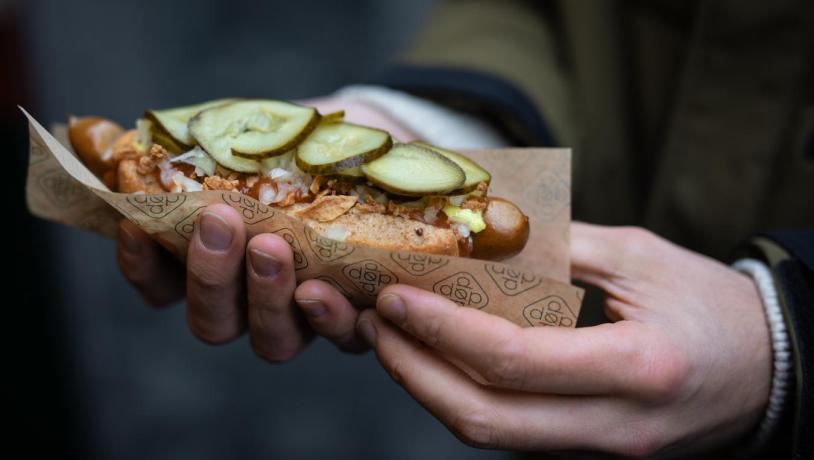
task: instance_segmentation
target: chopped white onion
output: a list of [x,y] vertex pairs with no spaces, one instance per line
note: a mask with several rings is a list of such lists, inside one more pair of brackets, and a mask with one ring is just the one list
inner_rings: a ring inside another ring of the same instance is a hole
[[282,168],[272,168],[266,175],[272,179],[278,179],[282,178],[293,177],[294,175],[292,172]]
[[450,223],[450,228],[462,238],[468,238],[471,232],[468,226],[462,223]]
[[263,184],[259,187],[258,196],[258,201],[266,205],[276,202],[277,192],[274,187],[270,184]]
[[326,229],[326,231],[322,234],[327,238],[342,242],[344,242],[350,233],[349,229],[347,227],[339,225],[332,225]]
[[365,202],[368,196],[378,203],[386,206],[388,202],[388,198],[386,194],[374,188],[363,185],[356,185],[355,190],[360,202]]
[[195,192],[204,190],[201,184],[193,179],[186,177],[182,172],[178,171],[172,178],[178,189],[177,191],[174,186],[172,192]]
[[170,187],[172,184],[174,175],[180,171],[174,168],[171,162],[167,160],[165,160],[158,164],[160,171],[160,179],[162,184],[166,187]]
[[169,161],[176,162],[183,162],[195,166],[197,175],[202,176],[204,175],[211,176],[215,174],[216,166],[217,164],[213,158],[197,145],[196,147],[180,155],[174,157]]
[[461,206],[466,197],[466,195],[457,195],[453,196],[450,196],[449,199],[450,204],[454,206]]
[[439,209],[434,207],[427,207],[424,211],[424,219],[425,223],[432,225],[436,222],[438,215]]

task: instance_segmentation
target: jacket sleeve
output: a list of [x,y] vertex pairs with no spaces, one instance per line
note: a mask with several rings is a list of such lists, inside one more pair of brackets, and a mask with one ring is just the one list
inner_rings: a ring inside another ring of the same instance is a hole
[[814,228],[808,229],[769,232],[753,238],[745,250],[748,256],[762,259],[769,267],[773,276],[784,315],[793,354],[794,372],[790,395],[780,426],[770,446],[772,451],[787,458],[789,445],[792,450],[792,458],[814,458],[814,447],[811,442],[814,431],[814,337]]
[[561,56],[556,29],[550,22],[552,11],[547,2],[516,0],[452,0],[442,3],[432,15],[411,51],[406,54],[400,63],[373,82],[434,100],[457,109],[475,113],[492,122],[514,141],[529,145],[549,145],[568,144],[572,137],[568,82]]

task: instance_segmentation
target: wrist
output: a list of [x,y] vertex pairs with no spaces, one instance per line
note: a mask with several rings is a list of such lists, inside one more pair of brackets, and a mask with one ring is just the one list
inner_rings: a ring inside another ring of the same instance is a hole
[[751,277],[760,296],[769,332],[772,363],[772,373],[770,391],[762,417],[752,438],[744,451],[750,454],[761,449],[774,432],[781,417],[786,398],[792,370],[790,343],[776,288],[771,273],[765,264],[755,259],[741,259],[733,264],[733,268],[746,274]]

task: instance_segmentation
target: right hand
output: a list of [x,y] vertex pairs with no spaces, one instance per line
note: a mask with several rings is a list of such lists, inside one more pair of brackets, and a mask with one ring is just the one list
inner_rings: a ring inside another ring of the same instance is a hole
[[[127,219],[120,222],[117,252],[118,265],[125,278],[137,289],[148,304],[159,307],[168,305],[187,296],[187,323],[194,336],[207,343],[220,344],[230,342],[248,330],[255,353],[269,362],[282,362],[292,358],[305,348],[314,335],[308,322],[325,326],[320,330],[343,350],[358,351],[366,348],[353,332],[357,313],[350,303],[329,285],[315,280],[306,282],[296,290],[298,302],[305,315],[295,305],[294,298],[296,285],[291,248],[281,237],[273,234],[259,234],[247,242],[246,226],[237,211],[227,205],[218,204],[207,207],[201,214],[190,242],[186,266],[175,259],[146,233]],[[331,335],[330,330],[336,327],[352,332],[350,336]],[[333,305],[330,314],[326,314],[324,304]]]
[[399,142],[407,142],[420,140],[417,134],[413,132],[399,121],[383,110],[374,105],[357,100],[348,100],[329,96],[303,100],[298,102],[304,105],[315,107],[322,115],[342,110],[346,113],[343,121],[380,129],[387,131]]

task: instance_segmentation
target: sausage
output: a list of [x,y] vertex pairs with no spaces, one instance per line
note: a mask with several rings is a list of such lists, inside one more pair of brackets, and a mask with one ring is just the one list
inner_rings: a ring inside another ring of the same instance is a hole
[[76,118],[72,117],[69,122],[69,139],[76,153],[87,167],[98,177],[102,178],[108,187],[115,188],[116,171],[118,159],[114,157],[112,146],[124,133],[124,129],[114,122],[100,117],[90,117]]
[[502,260],[512,256],[522,251],[528,241],[529,233],[529,220],[515,204],[505,199],[489,196],[487,206],[483,213],[486,228],[480,232],[472,234],[473,245],[470,257],[489,260]]

